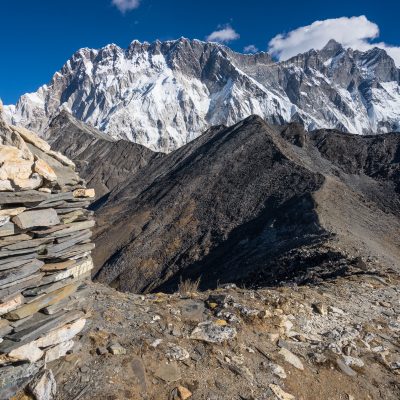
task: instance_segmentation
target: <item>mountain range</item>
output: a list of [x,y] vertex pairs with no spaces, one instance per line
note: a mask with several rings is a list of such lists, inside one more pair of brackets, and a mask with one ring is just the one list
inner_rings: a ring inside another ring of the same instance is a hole
[[76,52],[52,78],[49,83],[39,88],[36,92],[23,95],[15,105],[5,106],[5,116],[9,122],[25,126],[45,135],[51,121],[63,110],[89,125],[103,132],[110,139],[122,139],[146,146],[152,150],[168,153],[190,142],[211,126],[220,125],[232,125],[253,114],[257,114],[271,124],[299,122],[308,130],[323,128],[334,128],[346,132],[361,134],[382,133],[400,130],[400,71],[384,50],[377,48],[364,52],[345,48],[332,39],[321,51],[311,50],[283,62],[275,62],[268,53],[240,54],[220,44],[182,38],[177,40],[152,43],[133,41],[126,50],[112,44],[99,49],[83,48]]

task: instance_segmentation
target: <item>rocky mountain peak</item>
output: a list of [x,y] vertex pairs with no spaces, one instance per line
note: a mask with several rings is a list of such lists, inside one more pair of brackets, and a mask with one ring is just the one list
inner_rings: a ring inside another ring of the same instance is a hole
[[328,42],[319,52],[320,56],[325,59],[328,59],[336,56],[341,53],[345,51],[344,47],[339,43],[333,39],[332,39],[328,41]]
[[54,116],[65,108],[76,118],[104,132],[112,138],[129,140],[158,151],[169,152],[192,140],[211,125],[231,125],[254,113],[273,123],[299,121],[308,129],[321,128],[338,128],[358,134],[385,132],[398,129],[400,117],[399,71],[390,57],[382,50],[372,50],[363,53],[344,48],[332,39],[320,52],[313,50],[276,64],[268,53],[246,54],[238,53],[220,44],[182,38],[173,41],[157,41],[152,43],[133,41],[126,50],[112,44],[97,50],[84,48],[74,54],[48,84],[41,87],[37,92],[22,96],[15,106],[5,106],[6,118],[11,122],[31,128],[43,134]]

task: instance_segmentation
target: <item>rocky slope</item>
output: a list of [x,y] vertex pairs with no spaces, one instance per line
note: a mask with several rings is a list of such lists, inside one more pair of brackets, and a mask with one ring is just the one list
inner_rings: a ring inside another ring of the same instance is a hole
[[85,48],[77,51],[53,77],[49,83],[39,88],[37,92],[23,95],[14,106],[6,107],[9,120],[43,133],[52,119],[64,108],[77,118],[105,132],[111,138],[127,139],[158,151],[169,152],[189,142],[210,126],[220,124],[231,125],[252,114],[258,114],[273,124],[300,120],[307,129],[332,128],[359,134],[395,131],[400,129],[400,103],[399,70],[385,51],[377,48],[363,53],[344,48],[332,40],[320,51],[313,50],[276,64],[267,53],[247,55],[236,53],[222,45],[181,38],[174,41],[147,43],[133,41],[126,50],[112,44],[98,50]]
[[390,134],[370,137],[323,131],[308,133],[298,123],[280,127],[269,126],[260,117],[253,116],[229,128],[214,127],[192,142],[171,153],[148,164],[129,179],[115,187],[105,202],[96,212],[98,223],[95,234],[97,246],[94,255],[98,279],[120,289],[136,292],[160,289],[175,290],[181,280],[201,279],[200,288],[214,288],[220,283],[233,282],[248,286],[268,285],[282,281],[299,283],[314,282],[344,273],[350,266],[360,263],[360,255],[367,262],[398,268],[400,236],[399,171],[400,135]]
[[209,292],[182,292],[169,295],[160,293],[143,296],[118,292],[98,284],[92,286],[88,298],[93,306],[91,319],[74,351],[61,360],[50,363],[49,367],[54,371],[58,389],[57,400],[86,399],[119,399],[184,400],[191,399],[230,400],[235,399],[258,400],[330,399],[397,400],[400,396],[399,374],[400,364],[399,275],[390,270],[353,267],[347,276],[325,281],[322,285],[263,289],[255,291],[237,288],[232,285]]
[[87,182],[90,187],[94,188],[98,199],[107,194],[117,185],[133,175],[140,169],[147,165],[152,160],[163,155],[160,153],[156,153],[143,146],[124,140],[113,140],[103,133],[77,120],[65,111],[61,111],[51,122],[44,136],[48,138],[53,148],[61,152],[74,161],[81,176]]

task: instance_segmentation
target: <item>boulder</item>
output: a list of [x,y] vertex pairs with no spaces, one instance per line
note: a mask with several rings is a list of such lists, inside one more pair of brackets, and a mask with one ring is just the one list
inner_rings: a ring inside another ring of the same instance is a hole
[[36,160],[33,167],[35,172],[42,176],[47,180],[51,182],[53,182],[57,180],[57,176],[53,169],[51,168],[47,162],[35,156]]
[[34,145],[41,150],[45,152],[49,152],[50,150],[50,146],[47,142],[40,138],[33,132],[21,126],[15,126],[11,125],[10,127],[13,131],[17,133],[22,137],[24,141],[30,143]]
[[14,190],[11,184],[11,181],[7,179],[0,179],[0,191],[12,191]]
[[33,164],[32,160],[26,159],[24,158],[24,154],[21,150],[17,148],[12,146],[8,146],[0,145],[0,180],[9,180],[13,181],[16,179],[24,180],[29,178],[32,173],[32,168]]
[[14,179],[14,183],[17,187],[18,188],[22,190],[31,190],[39,188],[42,184],[43,183],[43,179],[40,174],[34,173],[27,179],[20,179],[18,178]]

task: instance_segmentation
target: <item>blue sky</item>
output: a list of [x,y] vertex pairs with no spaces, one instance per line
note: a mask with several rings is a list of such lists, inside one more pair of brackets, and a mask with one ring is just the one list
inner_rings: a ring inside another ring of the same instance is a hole
[[[82,47],[98,48],[112,42],[126,48],[132,40],[148,41],[173,39],[183,36],[190,38],[220,40],[237,51],[272,50],[277,58],[287,58],[296,50],[303,51],[316,46],[328,36],[337,36],[348,45],[367,49],[370,44],[380,42],[383,47],[393,45],[393,54],[399,54],[400,38],[398,26],[400,11],[400,2],[386,1],[351,0],[328,2],[310,0],[304,1],[208,0],[15,0],[1,2],[2,22],[0,26],[0,47],[1,51],[0,74],[0,96],[5,104],[14,103],[21,94],[35,90],[41,85],[48,82],[52,76],[76,50]],[[350,17],[364,15],[366,20],[335,20],[341,17]],[[295,31],[299,27],[307,26],[318,20],[323,21],[334,18],[333,22],[325,22]],[[290,32],[289,36],[275,37]]]

